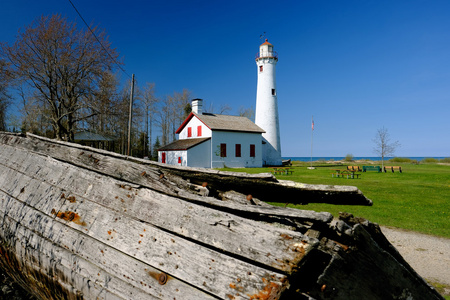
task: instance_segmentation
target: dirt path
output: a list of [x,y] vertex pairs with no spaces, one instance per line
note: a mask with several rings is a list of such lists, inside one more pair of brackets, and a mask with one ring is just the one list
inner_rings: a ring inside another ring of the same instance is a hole
[[444,295],[450,295],[450,239],[442,238],[394,228],[382,227],[382,231],[387,238],[397,249],[404,258],[416,271],[421,276],[434,285],[437,283],[444,286]]

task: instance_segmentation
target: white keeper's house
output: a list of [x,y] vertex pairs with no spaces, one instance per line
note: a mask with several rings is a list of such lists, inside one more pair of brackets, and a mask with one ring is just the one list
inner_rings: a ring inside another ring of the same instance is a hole
[[175,165],[210,168],[237,167],[262,167],[262,136],[263,130],[249,119],[245,117],[205,113],[202,112],[202,99],[194,99],[192,102],[192,111],[176,132],[179,136],[178,140],[163,147],[158,150],[158,161],[164,163]]

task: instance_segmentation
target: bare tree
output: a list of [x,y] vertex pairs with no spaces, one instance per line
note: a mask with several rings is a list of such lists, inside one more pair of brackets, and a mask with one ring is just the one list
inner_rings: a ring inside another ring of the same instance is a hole
[[157,114],[157,119],[156,121],[162,132],[161,143],[163,146],[175,140],[176,136],[175,132],[184,120],[186,118],[186,114],[191,92],[187,89],[183,89],[182,93],[174,92],[173,96],[166,96],[161,102],[160,108]]
[[5,61],[4,61],[0,59],[0,131],[5,131],[6,129],[6,111],[8,106],[10,102],[9,101],[10,97],[7,92],[7,89],[10,84],[12,78],[10,76],[10,71],[8,70],[8,66]]
[[155,84],[153,83],[147,83],[143,91],[142,100],[144,106],[145,116],[144,114],[145,122],[145,132],[146,134],[144,144],[144,151],[145,155],[151,157],[152,155],[152,128],[156,111],[156,106],[159,100],[154,96]]
[[115,119],[115,106],[118,105],[119,99],[118,87],[119,83],[114,73],[104,72],[101,77],[96,90],[85,98],[83,100],[83,106],[82,115],[91,117],[85,119],[88,125],[88,129],[97,132],[104,134],[114,135],[117,133],[113,130]]
[[51,125],[50,118],[49,106],[47,102],[43,102],[39,100],[40,95],[36,90],[32,89],[25,89],[25,87],[19,84],[17,91],[18,91],[17,95],[19,96],[21,101],[22,123],[21,130],[24,132],[29,132],[51,138],[54,138],[54,132]]
[[[120,152],[124,154],[126,153],[127,145],[128,133],[129,111],[130,104],[131,84],[131,79],[126,84],[121,91],[116,103],[113,108],[114,133],[115,132],[117,137],[120,141]],[[132,119],[131,134],[130,138],[131,142],[131,149],[136,149],[136,145],[139,139],[139,128],[138,124],[142,124],[142,119],[143,115],[141,106],[139,106],[141,93],[137,87],[135,87],[135,92],[133,108],[132,113]]]
[[394,154],[396,149],[401,145],[398,141],[391,142],[391,139],[387,129],[385,127],[381,127],[383,128],[378,129],[374,138],[373,141],[375,143],[374,152],[378,154],[382,159],[382,168],[384,168],[384,158],[390,156]]
[[156,122],[161,131],[161,140],[160,142],[163,146],[168,144],[169,143],[170,121],[170,117],[171,109],[170,111],[171,102],[171,98],[170,98],[166,96],[162,100],[160,104],[161,104],[157,112],[156,117],[157,115]]
[[215,114],[224,114],[229,112],[233,109],[227,104],[221,104],[219,108],[220,109],[216,109],[216,108],[212,102],[211,101],[209,105],[206,109],[205,107],[205,112]]
[[246,117],[251,120],[254,121],[255,116],[255,112],[253,108],[244,108],[242,105],[239,109],[238,114],[240,116]]
[[111,48],[104,32],[99,32],[98,28],[92,28],[101,45],[90,31],[77,30],[75,23],[71,23],[58,15],[40,17],[18,34],[16,42],[10,46],[6,44],[2,45],[2,51],[12,65],[16,76],[21,78],[32,87],[38,91],[37,100],[48,104],[50,114],[49,118],[54,129],[56,138],[72,141],[76,123],[91,116],[82,114],[83,103],[93,91],[97,89],[99,82],[106,71],[110,71],[118,56],[115,50]]

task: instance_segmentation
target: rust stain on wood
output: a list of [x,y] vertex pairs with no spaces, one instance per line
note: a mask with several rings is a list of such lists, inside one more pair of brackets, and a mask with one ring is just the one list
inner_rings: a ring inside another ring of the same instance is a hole
[[343,248],[344,251],[347,251],[349,248],[349,246],[345,245],[334,240],[330,240],[333,242]]
[[289,240],[293,239],[293,237],[287,234],[283,233],[279,235],[284,239]]
[[275,300],[281,291],[281,285],[274,282],[271,282],[264,278],[262,279],[265,284],[265,285],[262,290],[257,293],[252,295],[248,295],[250,300]]
[[67,221],[75,222],[74,223],[82,226],[86,226],[87,224],[83,221],[81,221],[81,217],[76,213],[71,211],[64,211],[66,212],[58,211],[57,213],[55,209],[52,209],[51,213],[56,215],[57,217]]

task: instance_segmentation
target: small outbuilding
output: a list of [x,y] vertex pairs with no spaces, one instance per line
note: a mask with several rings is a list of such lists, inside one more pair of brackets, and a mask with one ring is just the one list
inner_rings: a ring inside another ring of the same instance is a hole
[[74,141],[79,144],[105,150],[112,151],[114,150],[115,143],[115,139],[109,136],[97,133],[92,132],[87,130],[81,130],[83,131],[76,132],[74,135]]

